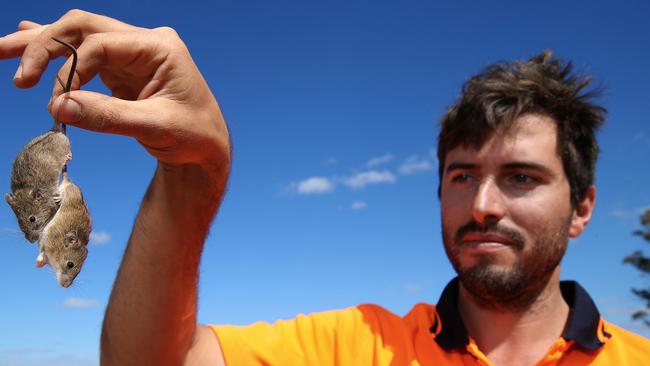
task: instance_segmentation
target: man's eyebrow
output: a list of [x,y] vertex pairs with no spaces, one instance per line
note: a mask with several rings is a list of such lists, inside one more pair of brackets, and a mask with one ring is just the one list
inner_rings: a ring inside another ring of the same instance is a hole
[[545,165],[533,162],[512,162],[501,165],[503,169],[512,170],[517,170],[521,169],[526,170],[534,170],[539,171],[546,174],[553,174],[552,170]]
[[455,170],[470,170],[475,169],[479,167],[479,165],[474,163],[459,162],[456,162],[449,164],[445,170],[445,173],[449,173]]
[[[552,174],[552,170],[545,165],[533,162],[512,162],[501,165],[501,168],[508,170],[535,170],[544,173],[548,174]],[[479,164],[474,163],[462,162],[455,162],[449,164],[445,170],[447,174],[455,170],[470,170],[480,168]]]

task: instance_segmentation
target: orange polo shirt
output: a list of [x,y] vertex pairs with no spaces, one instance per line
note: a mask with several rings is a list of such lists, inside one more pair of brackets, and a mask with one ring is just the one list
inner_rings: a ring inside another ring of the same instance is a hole
[[[473,340],[468,337],[457,307],[458,289],[458,280],[454,279],[445,288],[437,305],[417,304],[405,317],[400,317],[376,305],[362,305],[346,309],[298,316],[294,319],[278,321],[272,324],[260,322],[247,326],[210,326],[217,333],[227,366],[244,365],[272,365],[283,366],[304,365],[377,366],[492,365]],[[570,281],[562,281],[561,286],[563,296],[571,309],[571,314],[564,332],[536,365],[560,365],[564,366],[583,365],[650,365],[650,340],[634,334],[603,320],[589,295],[578,283]]]

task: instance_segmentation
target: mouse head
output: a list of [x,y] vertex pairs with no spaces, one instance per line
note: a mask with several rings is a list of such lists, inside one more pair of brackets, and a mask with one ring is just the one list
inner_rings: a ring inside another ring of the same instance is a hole
[[34,242],[38,239],[43,228],[49,222],[56,212],[58,207],[53,197],[46,191],[37,188],[33,189],[21,189],[16,191],[13,195],[8,192],[4,197],[14,212],[21,230],[29,242]]
[[67,288],[71,285],[81,269],[88,254],[87,246],[88,238],[81,237],[74,231],[70,231],[61,235],[47,236],[48,243],[44,243],[45,248],[45,255],[50,266],[54,269],[58,283],[63,287]]

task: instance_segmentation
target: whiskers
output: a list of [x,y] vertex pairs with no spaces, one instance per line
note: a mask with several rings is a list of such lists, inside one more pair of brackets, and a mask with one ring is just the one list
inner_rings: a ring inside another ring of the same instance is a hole
[[25,236],[24,235],[20,230],[8,228],[0,228],[0,236],[5,236],[18,238],[22,238]]

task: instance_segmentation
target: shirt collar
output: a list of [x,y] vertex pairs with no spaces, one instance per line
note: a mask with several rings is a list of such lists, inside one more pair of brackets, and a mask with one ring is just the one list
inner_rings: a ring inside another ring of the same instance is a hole
[[[570,315],[562,337],[567,340],[573,340],[582,347],[589,350],[597,350],[604,344],[598,336],[599,327],[604,327],[600,314],[593,301],[584,288],[574,281],[561,281],[560,286],[562,295],[570,308]],[[430,330],[439,346],[448,351],[454,348],[465,348],[469,341],[465,326],[458,309],[459,281],[457,277],[448,283],[441,295],[436,307],[436,316]],[[607,339],[611,336],[604,329],[599,329]]]

